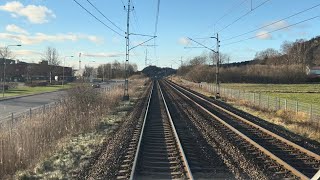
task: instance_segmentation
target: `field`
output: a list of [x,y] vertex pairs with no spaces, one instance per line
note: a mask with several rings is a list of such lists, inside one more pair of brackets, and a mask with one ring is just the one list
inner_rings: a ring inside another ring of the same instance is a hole
[[[69,84],[66,85],[65,84],[63,88],[61,85],[55,85],[39,87],[29,87],[25,86],[19,87],[5,91],[5,97],[19,96],[31,94],[34,94],[46,92],[50,92],[63,89],[69,88],[72,86]],[[1,96],[2,98],[2,93]]]
[[296,100],[300,102],[308,103],[318,105],[320,106],[320,84],[252,84],[232,83],[224,83],[226,84],[221,84],[221,88],[222,87],[230,89],[238,89],[247,92],[252,92],[261,93],[272,96],[277,97],[293,100]]

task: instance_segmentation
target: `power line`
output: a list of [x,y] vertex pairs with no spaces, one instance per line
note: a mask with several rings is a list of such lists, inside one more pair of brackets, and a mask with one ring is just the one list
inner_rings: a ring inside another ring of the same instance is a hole
[[[159,14],[160,8],[160,0],[158,0],[157,3],[156,17],[155,26],[154,36],[155,36],[157,35],[158,27]],[[156,61],[157,59],[157,53],[155,43],[156,45],[156,39],[154,39],[154,53]]]
[[216,24],[220,21],[225,17],[234,11],[232,10],[236,8],[237,8],[243,4],[247,1],[249,0],[245,0],[241,2],[242,3],[237,4],[231,8],[228,10],[230,11],[228,11],[217,20],[214,24]]
[[125,5],[123,1],[124,0],[121,0],[122,3],[125,8]]
[[123,32],[126,32],[123,30],[108,18],[93,4],[88,0],[86,1],[93,7],[106,19],[118,29]]
[[[136,12],[134,6],[135,8],[133,0],[131,0],[131,3],[133,7],[132,11],[133,17],[135,24],[134,25],[136,29],[134,30],[136,31],[140,31],[140,27],[139,29],[140,26],[138,20],[138,16],[137,18]],[[132,21],[131,22],[133,25]]]
[[138,31],[140,26],[140,25],[136,12],[134,8],[133,13],[133,15],[136,25],[138,27]]
[[243,15],[236,19],[232,22],[229,24],[225,26],[217,32],[220,32],[226,29],[238,21],[244,17],[248,15],[252,12],[265,4],[270,1],[272,0],[267,0],[263,2],[257,6],[258,7],[253,8],[249,11]]
[[109,29],[115,33],[122,37],[125,37],[123,35],[113,29],[107,25],[102,21],[94,15],[83,6],[76,0],[72,0],[76,3],[89,14],[102,24]]
[[158,21],[159,17],[160,4],[160,0],[158,0],[157,7],[156,15],[155,28],[154,36],[156,36],[157,32]]
[[248,40],[253,39],[257,37],[268,35],[271,33],[284,29],[300,24],[306,22],[317,18],[320,17],[319,15],[317,16],[315,16],[311,18],[303,20],[293,24],[280,28],[276,29],[272,31],[266,32],[265,33],[256,35],[248,38],[233,42],[224,44],[221,45],[225,46],[233,44],[242,42]]
[[235,38],[240,37],[247,34],[251,33],[264,28],[275,24],[287,19],[291,18],[295,16],[303,13],[313,9],[320,6],[320,4],[318,4],[309,8],[296,13],[282,19],[278,20],[274,22],[260,27],[255,29],[242,34],[237,35],[223,40],[223,41],[227,41]]

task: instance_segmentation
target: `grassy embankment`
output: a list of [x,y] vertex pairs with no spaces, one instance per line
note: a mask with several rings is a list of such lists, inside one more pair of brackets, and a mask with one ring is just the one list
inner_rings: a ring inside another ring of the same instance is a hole
[[9,124],[5,127],[0,125],[0,141],[1,145],[0,160],[0,179],[72,179],[74,172],[89,163],[89,159],[94,155],[96,148],[102,144],[117,126],[125,115],[125,111],[129,111],[144,90],[146,79],[141,77],[130,80],[130,102],[126,103],[122,102],[123,86],[118,86],[107,92],[99,93],[87,85],[82,85],[69,89],[66,97],[67,101],[64,101],[57,107],[33,117],[32,119],[26,119],[14,124]]
[[[316,128],[315,125],[310,122],[307,116],[303,113],[286,112],[282,110],[276,111],[277,112],[267,109],[260,109],[251,103],[244,101],[240,101],[233,99],[227,99],[226,101],[231,105],[246,112],[265,120],[281,126],[290,131],[303,136],[311,139],[320,142],[319,123]],[[301,102],[308,103],[312,103],[316,105],[320,105],[320,84],[243,84],[231,83],[229,84],[222,84],[222,87],[232,89],[239,89],[248,92],[253,92],[265,94],[272,96],[290,99],[291,100],[297,100]],[[208,92],[204,89],[199,88],[199,86],[194,86],[190,85],[181,79],[181,77],[174,77],[173,81],[179,84],[194,90],[208,96],[213,96],[213,93]]]
[[242,90],[248,92],[252,92],[265,94],[271,96],[282,98],[290,100],[293,100],[301,102],[308,103],[320,106],[320,84],[255,84],[235,83],[223,83],[221,86],[225,88]]
[[33,87],[23,86],[10,89],[6,91],[5,92],[5,97],[24,96],[22,95],[37,94],[39,93],[50,92],[65,89],[67,89],[71,87],[73,85],[67,84],[63,86],[61,85],[54,85],[39,87]]

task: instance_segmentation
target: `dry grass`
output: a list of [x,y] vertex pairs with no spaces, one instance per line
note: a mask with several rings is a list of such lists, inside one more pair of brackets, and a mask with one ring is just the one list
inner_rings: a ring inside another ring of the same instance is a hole
[[[320,133],[319,122],[311,121],[309,119],[309,115],[305,113],[301,112],[295,113],[297,112],[286,111],[282,110],[276,111],[264,108],[263,109],[252,103],[248,101],[229,98],[227,99],[225,98],[223,99],[233,106],[246,112],[265,120],[281,126],[287,129],[292,132],[317,141],[320,142]],[[203,89],[197,85],[189,83],[185,80],[178,77],[173,77],[173,81],[177,83],[193,90],[201,93],[207,96],[213,96],[213,94]]]
[[[90,87],[84,85],[80,85],[70,90],[66,98],[57,106],[43,113],[36,115],[31,119],[26,118],[14,124],[13,123],[3,124],[0,128],[0,179],[10,178],[16,171],[28,168],[35,165],[36,162],[43,157],[56,149],[56,145],[59,141],[77,134],[92,131],[98,126],[101,121],[110,111],[118,105],[121,100],[123,93],[123,87],[116,87],[111,91],[100,93]],[[139,92],[137,90],[144,83],[146,79],[139,79],[132,83],[129,93],[133,95]]]

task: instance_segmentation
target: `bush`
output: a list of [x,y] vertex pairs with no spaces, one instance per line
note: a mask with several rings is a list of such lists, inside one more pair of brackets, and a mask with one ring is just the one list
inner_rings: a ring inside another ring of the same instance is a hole
[[47,86],[48,84],[48,82],[42,81],[38,82],[40,81],[34,81],[32,82],[26,82],[25,85],[31,87],[43,86]]
[[19,83],[14,82],[11,82],[7,83],[9,89],[12,89],[17,88],[18,84]]
[[[307,76],[303,68],[299,65],[245,65],[247,66],[231,67],[220,68],[220,81],[224,83],[303,83],[307,81]],[[180,71],[181,75],[188,80],[195,82],[215,82],[215,67],[204,65],[198,65],[196,66],[189,66],[188,68],[184,67],[184,71],[182,74],[182,68]]]
[[[9,88],[9,86],[8,85],[4,85],[4,89],[4,90],[8,90]],[[3,88],[3,84],[0,85],[0,90],[2,90]]]
[[52,80],[51,85],[62,85],[62,81],[53,81]]

